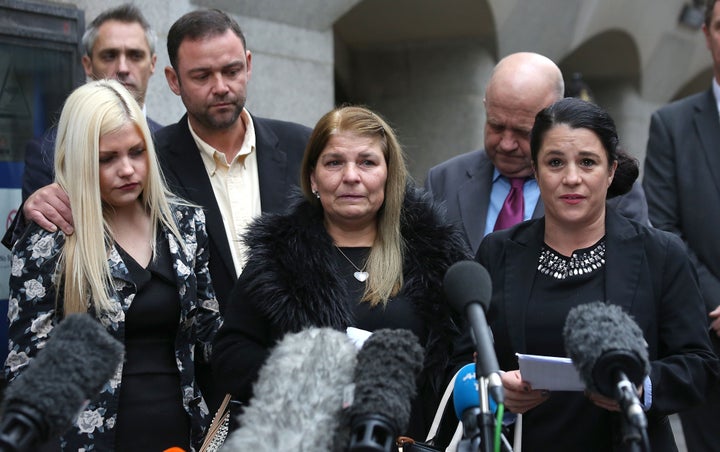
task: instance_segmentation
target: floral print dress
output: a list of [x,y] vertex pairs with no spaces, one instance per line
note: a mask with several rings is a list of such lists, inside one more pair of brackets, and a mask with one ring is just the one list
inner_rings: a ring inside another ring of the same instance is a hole
[[[172,206],[178,228],[187,246],[183,249],[171,233],[163,228],[162,232],[168,241],[180,302],[180,319],[175,345],[175,356],[179,373],[184,407],[191,420],[192,444],[197,445],[202,441],[209,418],[208,409],[194,379],[194,359],[209,361],[212,341],[221,321],[208,270],[208,241],[203,210],[185,206]],[[32,223],[13,249],[9,290],[9,351],[4,370],[9,382],[20,374],[32,359],[44,346],[52,329],[62,317],[62,313],[56,311],[56,271],[65,238],[61,231],[50,233]],[[122,377],[122,363],[113,378],[105,384],[100,393],[81,411],[73,427],[59,440],[63,450],[94,451],[114,450],[115,440],[115,424]],[[113,309],[99,314],[89,310],[120,342],[124,343],[124,325],[125,317],[137,290],[114,243],[107,254],[114,289],[112,293]],[[59,293],[58,305],[62,305],[62,292]]]

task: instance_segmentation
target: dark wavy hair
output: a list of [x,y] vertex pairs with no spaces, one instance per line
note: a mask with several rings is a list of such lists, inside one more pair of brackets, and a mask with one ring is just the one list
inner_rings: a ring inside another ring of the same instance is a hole
[[556,102],[538,113],[531,132],[530,141],[532,163],[537,167],[539,151],[549,130],[558,125],[564,124],[573,129],[586,129],[592,131],[598,138],[606,152],[609,164],[616,161],[618,165],[612,183],[608,189],[607,198],[611,198],[629,192],[633,184],[639,175],[639,165],[637,160],[620,148],[615,123],[607,111],[593,103],[576,98],[569,97]]

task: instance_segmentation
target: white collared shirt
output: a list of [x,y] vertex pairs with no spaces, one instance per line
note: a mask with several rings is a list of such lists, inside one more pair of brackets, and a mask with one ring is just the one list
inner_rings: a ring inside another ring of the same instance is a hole
[[227,162],[225,155],[198,137],[188,122],[190,131],[199,149],[205,168],[210,179],[216,200],[221,213],[231,251],[236,274],[240,275],[247,258],[247,250],[241,239],[244,232],[250,223],[261,214],[261,207],[256,147],[256,139],[253,121],[246,109],[242,110],[240,117],[245,126],[244,140],[240,149],[231,162]]

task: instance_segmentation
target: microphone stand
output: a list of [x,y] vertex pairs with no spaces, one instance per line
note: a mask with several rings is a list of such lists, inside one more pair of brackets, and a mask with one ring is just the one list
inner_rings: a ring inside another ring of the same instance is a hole
[[457,452],[477,452],[480,450],[481,438],[480,426],[478,421],[480,416],[480,407],[473,407],[473,408],[465,410],[462,421],[464,428],[463,439],[457,444]]
[[[487,386],[487,377],[481,376],[478,380],[480,400],[480,404],[481,446],[483,446],[483,452],[493,452],[494,428],[494,417],[489,405],[489,398]],[[476,370],[476,375],[480,375]]]
[[649,442],[647,435],[647,419],[637,396],[634,385],[630,382],[624,372],[617,370],[616,377],[618,382],[616,388],[616,395],[620,406],[622,417],[622,443],[628,445],[630,452],[650,451]]
[[[458,443],[457,452],[480,452],[481,446],[483,452],[493,452],[493,417],[489,407],[489,397],[487,387],[487,379],[484,377],[477,377],[479,401],[479,406],[471,410],[466,410],[463,414],[462,422],[465,429],[464,434],[464,439]],[[476,375],[480,375],[479,370],[476,363]]]
[[[462,423],[465,427],[464,439],[459,442],[457,448],[457,452],[493,452],[495,420],[494,413],[490,410],[489,395],[487,388],[487,378],[481,377],[477,379],[478,383],[478,393],[480,401],[479,406],[472,409],[468,409],[463,415]],[[505,452],[512,452],[512,448],[505,437],[501,435],[500,449]]]

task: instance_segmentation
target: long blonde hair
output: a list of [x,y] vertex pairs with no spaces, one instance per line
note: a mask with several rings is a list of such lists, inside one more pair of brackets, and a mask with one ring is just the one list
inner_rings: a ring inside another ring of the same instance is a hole
[[356,106],[345,106],[334,109],[323,116],[316,125],[307,144],[301,169],[301,188],[306,199],[315,206],[321,206],[320,202],[312,193],[310,175],[314,170],[320,155],[332,136],[345,132],[359,136],[376,139],[380,145],[387,165],[387,176],[384,202],[377,215],[377,234],[369,256],[366,267],[369,277],[362,299],[369,302],[374,306],[381,303],[385,304],[389,298],[397,294],[403,283],[403,267],[404,243],[400,229],[402,210],[408,174],[402,149],[392,128],[377,114],[364,107]]
[[100,80],[87,83],[73,91],[66,101],[59,120],[55,151],[55,180],[67,193],[71,204],[75,233],[65,238],[56,281],[62,281],[65,313],[86,312],[91,304],[96,312],[113,310],[111,300],[113,288],[108,259],[108,251],[112,245],[112,232],[104,215],[99,183],[99,137],[115,132],[128,124],[134,124],[145,142],[148,170],[146,183],[140,199],[150,216],[152,227],[152,248],[154,256],[157,228],[161,224],[170,230],[180,243],[184,244],[169,206],[169,200],[177,201],[167,190],[158,165],[152,138],[142,111],[132,95],[118,81]]

